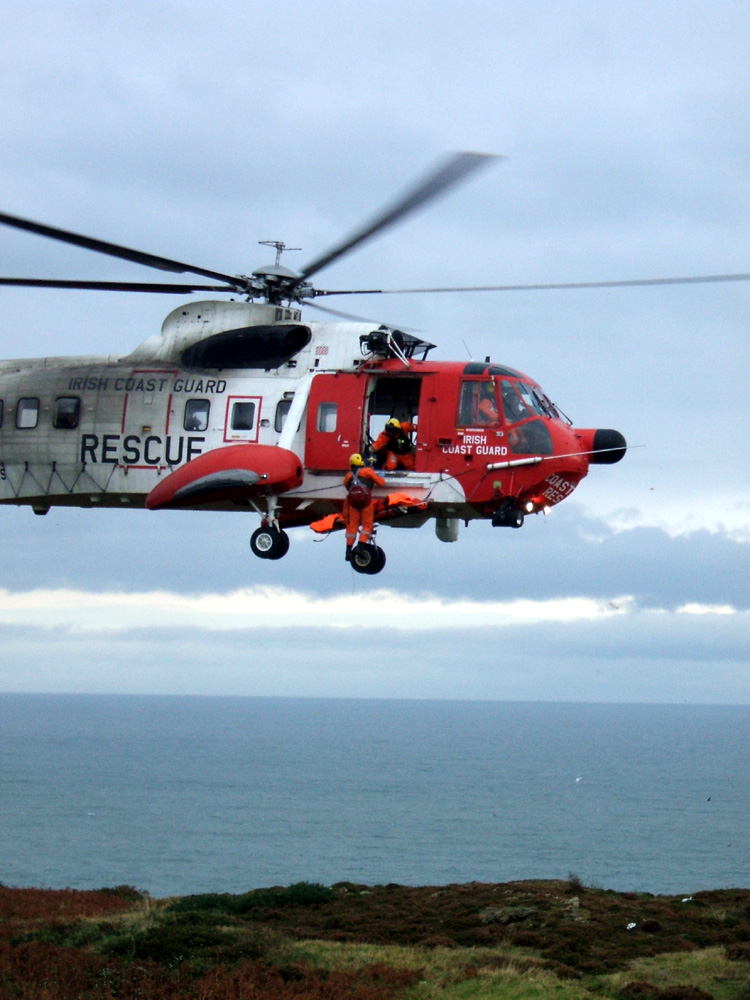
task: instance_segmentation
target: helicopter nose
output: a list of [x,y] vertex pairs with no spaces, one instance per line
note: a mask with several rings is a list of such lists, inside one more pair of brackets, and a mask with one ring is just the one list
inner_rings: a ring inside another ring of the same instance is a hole
[[613,464],[620,461],[625,455],[627,448],[626,438],[619,432],[611,429],[598,429],[594,432],[591,462],[595,464]]

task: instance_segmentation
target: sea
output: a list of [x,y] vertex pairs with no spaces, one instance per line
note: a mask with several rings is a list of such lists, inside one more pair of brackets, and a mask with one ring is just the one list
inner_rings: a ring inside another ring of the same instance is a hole
[[129,885],[158,897],[208,892],[238,892],[301,881],[415,885],[573,878],[586,885],[617,890],[689,895],[704,888],[750,887],[750,707],[265,698],[15,695],[0,695],[0,882],[8,886],[86,889]]

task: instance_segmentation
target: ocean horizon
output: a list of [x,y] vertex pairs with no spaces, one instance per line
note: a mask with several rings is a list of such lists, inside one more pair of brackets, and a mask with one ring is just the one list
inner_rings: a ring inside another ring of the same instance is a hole
[[420,885],[570,878],[612,890],[675,894],[747,885],[750,866],[750,706],[424,701],[181,696],[0,694],[0,880],[4,885],[83,889],[128,884],[159,897],[204,892],[234,892],[301,881]]

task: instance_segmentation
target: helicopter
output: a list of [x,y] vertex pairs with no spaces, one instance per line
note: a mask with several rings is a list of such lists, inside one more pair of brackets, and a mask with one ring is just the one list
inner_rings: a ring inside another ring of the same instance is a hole
[[[284,242],[262,241],[276,250],[275,262],[245,275],[228,275],[0,212],[1,224],[163,271],[211,279],[211,283],[93,281],[2,277],[0,286],[212,295],[177,306],[165,319],[159,334],[149,336],[128,355],[20,359],[0,362],[0,504],[28,505],[39,516],[56,506],[237,511],[253,513],[261,519],[249,542],[254,555],[276,561],[289,552],[289,529],[308,525],[323,534],[340,527],[347,493],[342,480],[355,453],[376,466],[386,485],[375,488],[375,525],[417,529],[432,520],[441,542],[457,541],[461,521],[488,520],[492,526],[520,529],[529,516],[544,514],[573,493],[592,465],[618,463],[628,450],[624,435],[610,428],[577,428],[531,376],[492,361],[434,361],[428,357],[435,345],[414,334],[322,307],[316,299],[337,295],[601,287],[748,279],[748,275],[471,288],[325,290],[309,280],[339,258],[441,195],[496,158],[483,153],[453,153],[385,209],[297,273],[281,264]],[[374,539],[355,548],[350,564],[356,572],[373,575],[384,569],[385,553]],[[375,454],[374,444],[385,423],[409,428],[401,456]],[[335,319],[302,320],[302,306],[320,309]]]

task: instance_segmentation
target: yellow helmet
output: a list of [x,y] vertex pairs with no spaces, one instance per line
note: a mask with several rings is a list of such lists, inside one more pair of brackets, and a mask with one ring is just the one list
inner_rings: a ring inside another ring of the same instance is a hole
[[361,454],[357,453],[351,455],[349,462],[350,462],[350,466],[363,467],[365,463],[363,458]]
[[390,427],[396,430],[400,430],[402,426],[401,421],[396,418],[390,418],[386,423],[386,429]]

